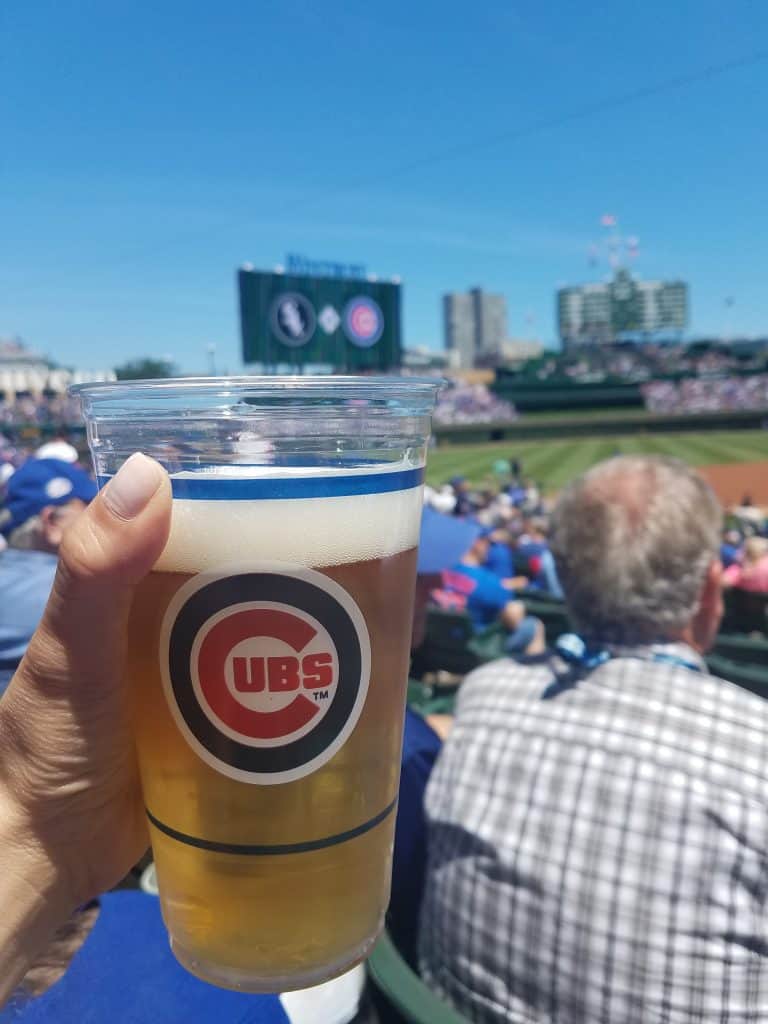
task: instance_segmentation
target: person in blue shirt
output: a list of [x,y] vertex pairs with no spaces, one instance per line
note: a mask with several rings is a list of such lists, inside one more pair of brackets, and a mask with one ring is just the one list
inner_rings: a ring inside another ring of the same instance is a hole
[[548,549],[547,528],[545,520],[540,517],[532,517],[525,521],[523,532],[518,539],[516,549],[520,555],[530,558],[539,556]]
[[548,522],[541,517],[533,517],[526,522],[524,533],[518,539],[515,549],[517,557],[528,562],[530,579],[529,587],[543,592],[559,599],[563,599],[563,591],[557,573],[553,557],[549,548],[548,537]]
[[542,624],[535,617],[527,616],[523,602],[516,600],[513,585],[518,581],[514,579],[501,580],[486,566],[491,540],[486,532],[480,532],[460,561],[442,573],[440,587],[433,595],[440,606],[467,610],[476,631],[482,631],[499,620],[508,632],[505,648],[508,653],[541,653],[544,648],[544,634]]
[[509,533],[502,528],[489,531],[488,537],[490,542],[485,566],[498,578],[502,580],[511,578],[514,574],[512,554],[509,542]]
[[736,530],[729,530],[724,533],[723,541],[720,548],[720,558],[724,568],[728,568],[732,565],[737,564],[741,559],[743,539],[740,533]]
[[97,493],[96,485],[83,470],[67,462],[55,459],[30,459],[9,478],[0,517],[0,531],[8,546],[0,553],[0,695],[5,690],[27,647],[29,641],[40,620],[52,586],[57,564],[57,553],[65,530]]
[[519,508],[524,504],[526,497],[526,489],[519,481],[515,480],[509,487],[507,492],[511,500],[514,507]]

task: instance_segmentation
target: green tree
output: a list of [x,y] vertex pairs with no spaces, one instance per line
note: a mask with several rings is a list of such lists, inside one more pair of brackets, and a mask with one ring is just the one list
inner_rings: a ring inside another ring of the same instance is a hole
[[129,361],[115,368],[116,377],[120,380],[136,380],[164,378],[174,376],[174,364],[168,360],[144,357]]

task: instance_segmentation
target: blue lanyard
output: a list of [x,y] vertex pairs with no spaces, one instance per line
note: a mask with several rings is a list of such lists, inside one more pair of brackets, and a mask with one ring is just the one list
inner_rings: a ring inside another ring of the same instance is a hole
[[[568,633],[558,638],[555,644],[556,651],[566,662],[575,667],[580,667],[587,671],[591,671],[617,656],[604,649],[590,649],[582,638],[576,634]],[[662,652],[654,652],[648,659],[641,659],[659,663],[666,663],[698,672],[702,671],[700,665],[673,654]],[[626,656],[630,657],[634,655],[619,655],[619,657]]]

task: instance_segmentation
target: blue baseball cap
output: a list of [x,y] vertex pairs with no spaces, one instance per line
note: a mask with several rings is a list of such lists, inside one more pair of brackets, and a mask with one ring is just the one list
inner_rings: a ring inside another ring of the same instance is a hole
[[417,573],[422,574],[431,574],[438,573],[457,563],[471,547],[480,534],[481,529],[477,524],[458,518],[442,514],[428,506],[423,509],[417,567]]
[[39,514],[44,507],[64,505],[75,498],[88,503],[97,495],[98,487],[85,471],[70,463],[56,459],[29,459],[8,480],[4,502],[0,514],[0,532],[6,536],[33,516]]

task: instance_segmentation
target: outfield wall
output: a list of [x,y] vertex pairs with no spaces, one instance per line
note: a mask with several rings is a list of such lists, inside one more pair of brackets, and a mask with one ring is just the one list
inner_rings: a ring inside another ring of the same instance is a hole
[[[492,389],[499,397],[512,403],[520,412],[575,411],[586,409],[644,408],[642,384],[657,380],[675,382],[691,378],[689,373],[658,374],[644,382],[630,381],[617,377],[607,377],[603,380],[587,381],[574,379],[562,373],[540,379],[532,374],[500,368],[496,371]],[[746,377],[757,371],[734,368],[728,371],[727,377]]]
[[591,383],[576,382],[566,377],[558,377],[540,380],[505,373],[499,370],[491,389],[501,398],[510,402],[521,412],[591,409],[639,408],[644,408],[644,401],[639,384],[613,380]]
[[511,441],[628,435],[643,433],[705,432],[713,430],[768,429],[768,410],[701,414],[660,415],[630,410],[619,416],[608,411],[598,416],[579,416],[578,411],[571,416],[548,417],[544,415],[524,417],[513,423],[467,424],[449,426],[443,425],[434,426],[434,434],[438,445],[478,443],[493,441]]

